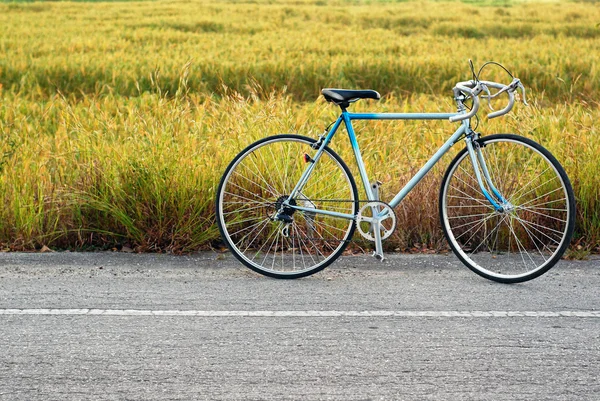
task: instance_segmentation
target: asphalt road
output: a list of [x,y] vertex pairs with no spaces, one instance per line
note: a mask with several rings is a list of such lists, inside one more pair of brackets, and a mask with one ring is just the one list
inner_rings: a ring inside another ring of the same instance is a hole
[[545,275],[533,281],[516,285],[495,284],[471,273],[451,255],[393,255],[383,264],[369,257],[345,257],[321,273],[302,280],[282,281],[265,278],[242,267],[229,255],[204,253],[192,256],[144,255],[116,253],[83,253],[21,254],[0,254],[0,400],[478,400],[600,400],[600,259],[561,263]]

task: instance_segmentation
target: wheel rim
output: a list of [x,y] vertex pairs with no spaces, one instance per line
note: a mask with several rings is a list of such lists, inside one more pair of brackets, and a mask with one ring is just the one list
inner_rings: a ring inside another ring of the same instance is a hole
[[[289,196],[307,165],[303,154],[313,155],[315,151],[311,147],[312,142],[298,138],[283,137],[269,140],[248,148],[229,169],[223,180],[219,196],[219,220],[223,235],[232,251],[248,266],[262,273],[279,276],[298,276],[323,268],[343,250],[353,231],[353,221],[282,207],[282,202]],[[328,152],[324,152],[316,165],[308,182],[290,204],[310,209],[323,209],[355,215],[355,185],[339,161]],[[285,216],[275,219],[281,209]]]
[[[470,268],[485,276],[502,280],[515,280],[532,278],[550,268],[563,253],[571,230],[571,206],[566,183],[556,167],[546,155],[532,145],[520,140],[505,138],[484,141],[483,153],[492,181],[506,202],[501,203],[504,210],[496,211],[482,193],[476,178],[467,152],[454,164],[445,183],[442,209],[444,226],[451,246]],[[493,191],[488,187],[488,193]]]

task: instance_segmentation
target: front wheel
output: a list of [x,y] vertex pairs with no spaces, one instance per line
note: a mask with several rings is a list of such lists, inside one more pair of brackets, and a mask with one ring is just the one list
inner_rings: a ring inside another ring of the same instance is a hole
[[[575,199],[571,185],[563,168],[550,152],[532,140],[511,134],[497,134],[478,139],[475,147],[485,164],[478,169],[487,191],[501,208],[495,208],[484,195],[479,184],[467,148],[463,149],[450,164],[443,179],[440,192],[440,215],[442,228],[451,248],[461,261],[476,273],[491,280],[506,283],[523,282],[537,277],[546,272],[557,263],[569,245],[573,231],[575,219]],[[485,178],[486,168],[492,185]]]
[[[312,160],[316,152],[313,146],[316,140],[296,135],[276,135],[253,143],[236,156],[226,170],[219,185],[216,202],[217,221],[222,237],[235,257],[252,270],[276,278],[298,278],[318,272],[334,261],[345,249],[355,230],[355,217],[358,206],[358,193],[355,182],[348,167],[336,153],[326,147],[317,163]],[[305,185],[298,189],[297,185],[303,173],[312,163],[316,163]],[[289,199],[296,188],[296,195]],[[320,211],[331,212],[326,215]]]

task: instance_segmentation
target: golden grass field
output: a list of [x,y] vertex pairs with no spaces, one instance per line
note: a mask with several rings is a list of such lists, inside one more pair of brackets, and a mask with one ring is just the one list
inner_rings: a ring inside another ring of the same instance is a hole
[[[535,139],[557,156],[573,182],[578,204],[577,227],[570,256],[577,257],[600,248],[600,68],[600,2],[476,1],[472,2],[299,0],[245,1],[196,0],[131,2],[0,2],[0,205],[0,247],[10,250],[33,250],[44,246],[61,249],[109,249],[127,246],[140,251],[186,252],[219,245],[214,218],[215,187],[228,162],[246,145],[267,135],[292,132],[315,137],[336,117],[337,109],[318,97],[322,87],[371,88],[383,94],[381,102],[360,101],[351,110],[374,111],[454,111],[450,90],[456,81],[470,79],[467,59],[479,65],[488,60],[500,61],[525,83],[531,106],[517,105],[512,115],[489,121],[483,117],[479,129],[482,133],[513,132]],[[369,174],[383,182],[384,198],[393,196],[456,127],[446,122],[406,123],[388,121],[356,125]],[[438,183],[452,155],[448,155],[398,208],[399,228],[386,246],[398,250],[445,249],[437,217]],[[341,134],[331,146],[350,162],[350,146]],[[482,78],[510,80],[498,69]]]

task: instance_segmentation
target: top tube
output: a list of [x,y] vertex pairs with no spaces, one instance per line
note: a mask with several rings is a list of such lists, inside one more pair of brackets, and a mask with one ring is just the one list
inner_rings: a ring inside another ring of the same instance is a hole
[[451,117],[459,115],[461,113],[352,113],[346,111],[347,115],[350,120],[447,120]]

